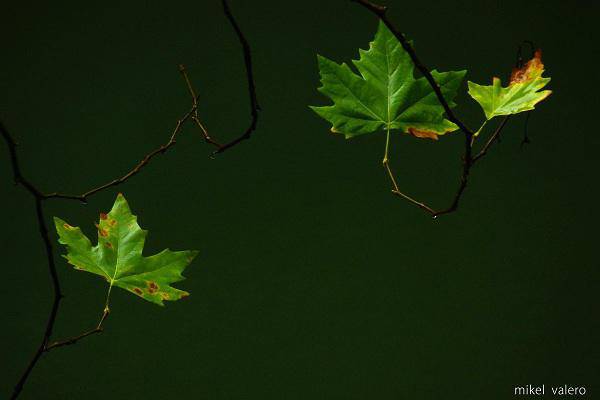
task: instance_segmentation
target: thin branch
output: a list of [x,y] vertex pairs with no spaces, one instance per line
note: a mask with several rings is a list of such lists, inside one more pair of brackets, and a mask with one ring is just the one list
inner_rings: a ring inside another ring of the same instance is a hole
[[474,163],[486,155],[488,150],[493,143],[500,138],[500,134],[510,118],[510,116],[505,116],[497,128],[494,132],[488,139],[485,144],[479,152],[473,159],[473,163]]
[[193,114],[197,107],[197,105],[193,105],[189,111],[177,121],[175,126],[168,141],[149,153],[130,171],[121,177],[113,180],[95,188],[89,190],[81,195],[77,195],[57,193],[56,192],[42,195],[44,199],[59,198],[77,200],[86,203],[89,197],[105,189],[119,185],[123,183],[138,173],[158,154],[163,154],[170,148],[176,144],[176,139],[183,125]]
[[462,173],[460,179],[460,183],[453,200],[449,207],[441,211],[436,212],[433,216],[433,218],[437,218],[438,216],[451,213],[457,210],[461,198],[468,184],[468,180],[473,163],[472,154],[472,136],[468,134],[465,134],[465,153],[463,157],[463,164]]
[[226,16],[236,33],[242,48],[248,86],[248,92],[250,101],[251,115],[251,120],[249,125],[241,136],[221,146],[213,152],[213,155],[221,153],[243,141],[250,138],[252,133],[256,128],[258,120],[258,112],[260,109],[257,98],[251,56],[251,49],[245,37],[230,10],[227,0],[222,0],[223,9]]
[[18,160],[17,149],[18,144],[12,137],[2,122],[0,120],[0,132],[8,147],[11,164],[13,173],[13,177],[15,184],[20,184],[26,188],[36,199],[44,196],[38,189],[23,176],[20,167]]
[[21,184],[34,197],[37,221],[40,235],[44,244],[45,251],[54,294],[53,302],[41,343],[14,388],[11,399],[16,399],[22,390],[23,386],[45,349],[48,342],[51,337],[61,300],[63,296],[61,290],[53,254],[53,248],[49,236],[42,203],[44,199],[43,194],[27,179],[22,174],[18,160],[17,149],[17,144],[1,121],[0,122],[0,132],[8,147],[10,156],[14,179],[16,184]]
[[95,328],[91,330],[74,337],[64,340],[54,342],[45,347],[44,352],[48,352],[56,348],[62,347],[64,346],[76,344],[80,340],[91,335],[103,332],[103,328]]
[[56,348],[69,345],[73,345],[82,339],[89,336],[103,332],[103,324],[110,312],[109,307],[105,307],[102,315],[99,322],[95,328],[73,337],[64,340],[56,341],[52,343],[47,345],[43,351],[48,352]]
[[524,131],[523,138],[520,144],[520,146],[522,149],[524,145],[532,143],[531,142],[528,132],[529,120],[530,120],[531,112],[527,112],[526,114],[524,126]]
[[197,102],[198,98],[189,78],[185,67],[183,64],[179,64],[179,69],[186,83],[189,92],[193,102],[194,112],[191,118],[194,122],[199,128],[205,141],[210,144],[219,148],[222,146],[209,135],[208,131],[202,123],[199,118],[198,110],[198,106]]
[[446,209],[437,212],[432,215],[436,219],[438,216],[454,212],[458,209],[460,199],[464,192],[468,184],[468,179],[472,166],[479,160],[486,155],[489,148],[496,140],[499,140],[500,134],[510,118],[510,116],[506,116],[501,122],[497,128],[487,141],[480,151],[476,156],[472,157],[472,141],[470,141],[468,147],[465,143],[465,148],[469,150],[463,159],[463,171],[460,180],[459,187],[452,202],[451,206]]

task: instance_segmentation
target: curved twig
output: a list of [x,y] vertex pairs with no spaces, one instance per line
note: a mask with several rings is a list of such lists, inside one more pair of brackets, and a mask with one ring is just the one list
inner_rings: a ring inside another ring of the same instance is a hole
[[252,133],[256,128],[258,120],[258,112],[260,109],[257,98],[251,56],[251,49],[246,39],[231,12],[227,0],[222,0],[223,9],[226,16],[235,31],[242,48],[246,73],[251,112],[251,120],[249,125],[241,136],[221,146],[213,152],[213,155],[221,153],[243,141],[250,138]]
[[210,144],[219,148],[222,146],[219,143],[213,139],[211,137],[203,123],[200,121],[198,111],[198,97],[192,85],[184,65],[180,63],[179,69],[185,81],[193,103],[193,114],[191,117],[195,124],[198,126],[205,141]]
[[488,139],[477,155],[473,159],[473,164],[487,154],[487,152],[491,146],[495,141],[499,139],[501,132],[506,124],[510,118],[510,115],[504,117],[492,135]]
[[165,153],[170,148],[176,144],[176,139],[183,125],[188,119],[193,118],[194,113],[197,108],[197,104],[194,104],[190,110],[181,118],[177,122],[168,142],[160,146],[145,156],[135,167],[122,177],[112,180],[102,185],[89,190],[80,195],[76,195],[57,193],[42,194],[42,199],[49,199],[56,198],[76,200],[86,203],[89,197],[108,188],[119,185],[123,183],[135,175],[153,159],[156,155]]
[[11,399],[17,398],[31,372],[45,350],[47,344],[51,336],[61,300],[63,296],[61,290],[60,284],[57,273],[53,252],[53,247],[50,240],[47,227],[42,203],[44,199],[44,196],[39,189],[28,180],[24,176],[21,171],[17,151],[17,144],[4,125],[0,120],[0,133],[7,144],[9,151],[15,184],[20,184],[32,195],[35,201],[36,214],[39,232],[43,242],[46,254],[48,266],[54,293],[54,298],[44,333],[40,344],[22,375],[15,386]]
[[108,308],[109,307],[105,307],[102,315],[99,322],[95,328],[85,332],[79,335],[66,339],[54,342],[47,345],[43,351],[48,352],[56,348],[69,345],[72,345],[76,343],[80,340],[91,335],[103,332],[103,324],[110,312]]
[[525,117],[523,137],[520,143],[520,147],[523,148],[524,145],[532,143],[531,142],[528,131],[530,116],[531,116],[531,112],[527,112]]

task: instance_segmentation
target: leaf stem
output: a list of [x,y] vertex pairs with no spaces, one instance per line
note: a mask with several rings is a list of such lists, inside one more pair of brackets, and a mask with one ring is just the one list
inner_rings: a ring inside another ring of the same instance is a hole
[[486,119],[482,124],[478,130],[473,134],[474,137],[478,136],[486,125],[489,120]]
[[425,204],[416,200],[400,191],[400,190],[393,172],[389,164],[389,158],[388,158],[390,143],[390,131],[389,124],[387,124],[386,131],[386,142],[384,155],[382,163],[388,174],[393,186],[392,193],[393,193],[405,199],[414,204],[433,215],[437,212]]
[[388,124],[386,135],[386,140],[385,151],[383,160],[383,164],[387,164],[388,162],[388,156],[390,137],[390,131],[389,126]]
[[[110,309],[109,304],[110,296],[113,285],[114,280],[115,279],[111,280],[108,290],[103,311],[106,314],[110,313]],[[100,321],[99,326],[101,325],[104,319],[104,316]]]

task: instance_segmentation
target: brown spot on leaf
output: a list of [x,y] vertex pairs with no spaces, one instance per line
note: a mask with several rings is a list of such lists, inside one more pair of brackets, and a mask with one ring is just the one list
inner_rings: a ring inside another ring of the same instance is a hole
[[100,235],[100,236],[104,237],[108,236],[108,232],[104,229],[100,227],[96,222],[95,224],[94,224],[96,227],[97,228]]
[[106,247],[112,249],[113,247],[111,243],[107,241],[105,244]]
[[537,49],[535,53],[533,58],[520,68],[514,68],[511,74],[510,81],[510,85],[526,82],[534,79],[540,77],[544,70],[544,66],[541,59],[542,55],[541,49]]
[[408,133],[418,138],[426,138],[434,140],[438,140],[438,135],[437,133],[432,131],[422,130],[414,128],[412,128],[412,127],[408,129]]
[[114,219],[112,219],[108,221],[108,224],[112,227],[116,225],[117,223],[118,222]]
[[136,287],[133,290],[135,293],[141,296],[143,293],[141,289]]
[[147,283],[148,285],[148,292],[151,294],[153,294],[157,292],[159,288],[159,286],[154,282],[151,281]]
[[100,219],[102,220],[106,220],[108,217],[106,213],[100,213]]
[[188,297],[189,297],[189,293],[185,292],[181,294],[180,299],[184,299]]
[[63,224],[63,227],[66,229],[73,229],[73,226],[72,226],[67,223]]

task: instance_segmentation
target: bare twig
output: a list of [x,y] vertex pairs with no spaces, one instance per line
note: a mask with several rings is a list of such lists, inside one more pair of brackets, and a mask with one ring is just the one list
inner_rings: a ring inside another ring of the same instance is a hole
[[465,134],[465,152],[463,158],[463,164],[462,173],[460,179],[460,183],[453,200],[449,207],[441,211],[439,211],[433,214],[433,217],[436,218],[441,215],[451,213],[457,210],[461,198],[468,184],[468,180],[472,165],[473,165],[472,152],[472,135]]
[[488,150],[493,143],[497,140],[499,140],[500,134],[504,127],[507,123],[511,116],[505,116],[501,121],[499,125],[492,135],[488,139],[482,148],[479,152],[473,159],[473,163],[474,163],[486,155]]
[[476,156],[472,156],[472,141],[465,145],[466,153],[463,159],[463,171],[460,179],[460,183],[452,203],[449,207],[443,210],[433,213],[433,217],[436,218],[441,215],[451,213],[457,210],[461,198],[467,186],[469,174],[473,165],[479,160],[486,155],[490,147],[495,141],[499,140],[500,134],[510,118],[510,116],[505,116],[495,131],[488,139],[480,151]]
[[43,351],[48,352],[56,348],[69,345],[72,345],[76,343],[80,340],[91,335],[103,332],[103,324],[110,312],[108,308],[105,307],[99,322],[95,328],[85,332],[81,334],[67,339],[56,341],[52,343],[47,345]]
[[258,120],[258,112],[260,109],[257,98],[252,64],[250,47],[246,39],[238,25],[230,10],[227,0],[222,0],[223,9],[226,16],[236,33],[242,47],[244,58],[250,103],[251,113],[251,120],[249,125],[241,136],[221,146],[213,152],[213,155],[221,153],[242,141],[250,138],[252,133],[256,128]]
[[78,200],[85,203],[89,197],[101,191],[114,186],[120,185],[135,175],[153,159],[156,155],[165,153],[170,148],[176,144],[177,135],[179,134],[183,125],[193,114],[197,107],[195,103],[190,110],[177,121],[169,139],[167,142],[146,155],[135,167],[126,174],[121,177],[89,190],[80,195],[64,194],[56,192],[42,195],[42,199],[60,198],[65,199]]
[[524,132],[522,140],[519,147],[523,148],[524,145],[532,143],[531,142],[528,132],[529,122],[531,114],[531,112],[527,112],[525,118],[524,128]]
[[193,109],[194,111],[192,117],[191,117],[194,122],[199,128],[205,141],[210,144],[220,149],[221,145],[213,139],[211,137],[208,132],[208,131],[199,118],[198,110],[198,106],[197,102],[198,98],[189,78],[186,70],[184,65],[180,63],[179,69],[186,83],[189,92],[193,102]]
[[44,245],[50,275],[54,294],[53,302],[41,342],[25,370],[15,386],[11,399],[16,399],[22,389],[25,382],[44,351],[47,344],[51,336],[61,300],[63,296],[61,290],[53,254],[53,247],[50,240],[47,227],[42,203],[44,197],[40,190],[27,179],[22,174],[18,159],[17,149],[17,144],[1,121],[0,122],[0,132],[8,147],[15,183],[23,186],[34,197],[38,229]]
[[95,328],[91,330],[74,337],[64,340],[54,342],[45,347],[44,352],[48,352],[56,348],[69,345],[72,345],[76,343],[80,340],[86,337],[90,336],[94,334],[103,332],[103,328]]

